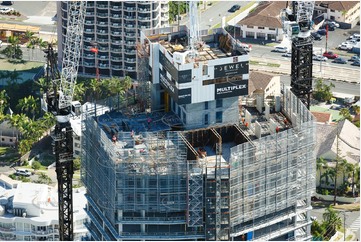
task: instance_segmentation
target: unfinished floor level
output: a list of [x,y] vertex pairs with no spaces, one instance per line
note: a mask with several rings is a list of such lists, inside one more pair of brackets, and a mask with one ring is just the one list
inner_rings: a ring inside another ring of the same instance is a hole
[[217,125],[199,129],[175,131],[174,127],[179,128],[180,121],[170,113],[160,113],[129,115],[113,112],[109,112],[99,117],[85,116],[84,121],[82,145],[82,179],[88,190],[87,197],[88,201],[87,212],[91,220],[87,226],[94,240],[271,240],[301,240],[310,239],[311,222],[309,213],[311,209],[311,195],[315,188],[315,156],[313,150],[315,142],[315,126],[313,117],[304,105],[288,90],[284,88],[282,97],[276,98],[275,106],[262,109],[242,105],[240,112],[240,123]]

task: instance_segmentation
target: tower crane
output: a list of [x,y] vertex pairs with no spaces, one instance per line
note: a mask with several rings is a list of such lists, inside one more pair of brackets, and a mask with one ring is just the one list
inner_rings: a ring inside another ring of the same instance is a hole
[[59,239],[62,241],[73,241],[73,204],[72,189],[73,167],[73,133],[69,118],[72,114],[72,101],[79,63],[83,33],[84,22],[86,7],[86,1],[67,1],[67,22],[66,37],[63,51],[61,72],[57,71],[56,56],[50,43],[45,53],[47,54],[47,78],[52,80],[53,90],[46,93],[44,102],[42,104],[44,110],[50,112],[56,116],[56,124],[54,132],[52,133],[56,162],[56,169],[58,185],[59,226]]
[[312,70],[313,58],[312,60],[313,52],[313,40],[311,33],[313,23],[312,19],[315,1],[292,1],[290,6],[288,6],[281,13],[284,32],[285,32],[287,36],[292,42],[291,71],[291,91],[306,105],[309,110],[310,107],[310,98],[312,91]]

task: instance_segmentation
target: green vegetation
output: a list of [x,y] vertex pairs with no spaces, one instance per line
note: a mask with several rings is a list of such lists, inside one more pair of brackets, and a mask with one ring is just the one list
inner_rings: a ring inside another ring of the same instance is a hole
[[189,4],[185,1],[169,1],[168,6],[169,4],[169,14],[170,22],[172,22],[176,20],[176,15],[178,15],[178,10],[180,15],[187,13],[188,5]]
[[340,114],[343,118],[344,119],[348,119],[349,121],[353,121],[351,120],[353,119],[348,108],[343,108],[341,109],[340,110]]
[[0,164],[5,164],[9,165],[14,163],[18,161],[19,161],[20,157],[16,149],[9,147],[0,147]]
[[259,65],[263,66],[276,67],[280,67],[280,64],[274,63],[268,63],[256,61],[250,61],[249,63],[252,65]]
[[332,93],[331,88],[333,88],[335,87],[333,83],[328,84],[330,85],[324,84],[323,79],[319,78],[321,79],[317,79],[316,82],[315,87],[313,92],[313,96],[316,100],[325,102],[330,100],[332,97]]
[[313,221],[312,225],[311,226],[311,233],[313,236],[315,240],[319,240],[328,241],[336,232],[338,230],[342,228],[342,222],[338,212],[331,206],[330,206],[325,209],[325,213],[323,214],[323,218],[322,222],[317,221],[317,220]]

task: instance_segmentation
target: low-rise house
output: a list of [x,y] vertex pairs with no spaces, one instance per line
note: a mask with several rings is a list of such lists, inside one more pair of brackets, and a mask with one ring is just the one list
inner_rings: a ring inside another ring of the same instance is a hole
[[8,120],[3,120],[5,121],[0,122],[0,147],[3,146],[15,146],[15,145],[20,134],[19,130],[11,126],[11,125]]
[[[345,159],[349,163],[355,165],[359,165],[360,159],[360,129],[353,124],[348,120],[347,119],[340,121],[337,125],[323,124],[317,123],[317,130],[316,157],[325,159],[328,163],[328,167],[334,167],[337,156],[341,159]],[[343,174],[339,174],[337,178],[337,184],[339,187],[342,183]],[[316,185],[319,186],[320,184],[320,172],[317,171]],[[329,179],[330,183],[327,187],[334,187],[334,182]],[[323,176],[322,174],[327,170],[325,169],[321,169],[321,178]],[[325,183],[325,179],[321,179],[321,183]],[[340,134],[337,136],[337,132]]]
[[283,41],[283,31],[281,17],[280,19],[281,10],[286,8],[287,1],[275,1],[273,2],[269,2],[263,3],[259,5],[246,17],[237,23],[236,26],[241,29],[241,34],[242,38],[251,38],[265,40]]
[[262,72],[255,71],[251,71],[253,72],[250,72],[249,82],[248,93],[249,97],[255,98],[256,100],[257,96],[261,96],[262,98],[262,102],[263,104],[265,99],[273,99],[273,97],[281,95],[280,94],[280,76]]
[[353,28],[357,23],[360,19],[360,1],[315,1],[315,11],[317,15],[323,14],[325,18],[338,22],[340,24],[340,28]]
[[[6,188],[0,187],[0,240],[42,241],[59,241],[58,203],[58,195],[56,189],[45,184],[25,183],[19,183],[16,188],[10,188],[6,186]],[[87,235],[88,230],[86,229],[84,224],[88,219],[84,209],[86,205],[85,193],[85,189],[73,189],[73,198],[74,240],[81,240],[82,237]],[[5,183],[0,180],[0,184]]]

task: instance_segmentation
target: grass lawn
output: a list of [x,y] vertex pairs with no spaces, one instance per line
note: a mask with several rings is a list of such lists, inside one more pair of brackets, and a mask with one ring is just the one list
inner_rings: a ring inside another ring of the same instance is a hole
[[14,149],[10,147],[0,147],[0,162],[9,163],[9,164],[18,161],[20,159],[20,155],[18,154],[17,150]]
[[259,62],[257,61],[250,61],[250,64],[253,65],[259,65],[273,67],[280,67],[280,64],[274,63]]

